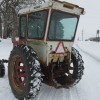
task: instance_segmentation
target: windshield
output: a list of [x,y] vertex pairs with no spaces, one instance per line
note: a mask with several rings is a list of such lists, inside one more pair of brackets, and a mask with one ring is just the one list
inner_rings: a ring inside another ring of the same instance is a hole
[[75,32],[77,24],[78,19],[76,15],[72,15],[70,14],[57,11],[55,11],[52,13],[51,20],[49,29],[49,33],[48,38],[51,40],[72,40],[74,37]]

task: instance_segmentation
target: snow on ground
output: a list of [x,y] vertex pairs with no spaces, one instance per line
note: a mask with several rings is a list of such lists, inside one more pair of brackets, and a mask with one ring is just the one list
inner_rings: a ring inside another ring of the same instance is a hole
[[[42,85],[39,94],[35,99],[31,99],[34,100],[100,100],[100,61],[97,60],[100,54],[97,53],[97,51],[99,52],[99,45],[100,45],[98,42],[97,44],[93,42],[79,42],[78,40],[78,42],[74,44],[74,46],[80,53],[81,54],[84,61],[85,71],[84,69],[84,74],[81,81],[75,86],[69,89],[63,89],[65,88],[60,89],[56,89],[53,87],[43,84]],[[5,74],[4,78],[0,78],[0,100],[17,100],[12,93],[9,85],[7,71],[7,63],[6,66],[6,76]],[[0,43],[0,59],[5,58],[6,60],[9,56],[11,49],[12,51],[13,45],[10,40],[12,39],[8,39],[6,40],[2,40]],[[95,57],[91,57],[94,55],[95,55]],[[89,56],[88,54],[89,52]]]
[[[9,39],[0,39],[1,40],[0,45],[0,60],[3,59],[7,59],[7,61],[10,55],[10,53],[13,47],[13,43],[11,42],[11,38],[7,38]],[[5,64],[5,66],[9,65],[7,64]],[[7,75],[7,71],[6,69],[6,73]],[[7,68],[8,67],[6,67],[6,68]]]
[[91,56],[100,61],[100,43],[99,42],[85,41],[77,41],[76,43],[83,52],[87,53]]
[[13,45],[11,41],[11,38],[7,38],[9,39],[0,39],[1,40],[0,45],[0,59],[5,58],[3,59],[8,59],[11,49],[12,51]]

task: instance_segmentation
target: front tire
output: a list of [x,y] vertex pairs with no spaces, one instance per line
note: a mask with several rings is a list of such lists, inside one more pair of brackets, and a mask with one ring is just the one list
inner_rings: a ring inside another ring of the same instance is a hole
[[31,47],[24,45],[17,45],[19,46],[15,46],[11,52],[8,65],[8,73],[9,83],[11,87],[12,91],[16,98],[21,99],[25,99],[23,98],[30,99],[32,97],[36,97],[36,95],[37,95],[40,88],[41,82],[41,71],[40,64],[38,60],[38,58],[35,52]]

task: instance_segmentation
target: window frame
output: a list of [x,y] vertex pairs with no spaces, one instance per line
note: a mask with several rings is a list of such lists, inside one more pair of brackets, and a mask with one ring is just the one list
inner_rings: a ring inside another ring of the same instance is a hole
[[[26,33],[27,29],[26,31],[27,25],[27,16],[28,15],[24,14],[20,16],[20,40],[25,40],[26,38]],[[26,17],[26,24],[25,33],[25,37],[23,38],[21,38],[21,19],[22,17]]]
[[45,25],[44,29],[44,33],[42,38],[30,38],[28,35],[28,27],[29,23],[27,26],[27,37],[30,39],[43,40],[44,39],[46,27],[48,18],[48,10],[47,12],[48,8],[47,10],[43,10],[34,12],[29,13],[28,16],[28,23],[29,21],[29,14],[35,13],[38,12],[46,11],[47,15],[46,17],[46,21],[44,27]]
[[[78,24],[79,20],[79,16],[77,15],[66,12],[61,11],[53,9],[52,9],[51,13],[49,26],[48,31],[47,37],[47,41],[73,41],[75,37]],[[75,15],[77,19],[76,27],[75,30],[73,38],[71,40],[65,39],[50,39],[49,37],[49,33],[50,27],[52,16],[55,11],[58,12],[65,13],[71,15]]]

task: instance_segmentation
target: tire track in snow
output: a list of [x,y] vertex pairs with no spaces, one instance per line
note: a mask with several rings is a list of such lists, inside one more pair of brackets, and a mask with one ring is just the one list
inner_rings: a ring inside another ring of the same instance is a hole
[[[86,72],[85,71],[87,71],[86,68],[84,69],[84,75],[82,77],[81,81],[75,86],[77,94],[79,100],[90,100],[91,96],[88,96],[88,91],[89,93],[88,88],[87,86],[91,86],[89,82],[88,81],[88,76],[87,78],[88,74],[87,76],[88,72]],[[74,44],[74,46],[79,52],[82,56],[82,58],[84,62],[84,64],[85,64],[86,61],[85,60],[83,56],[84,55],[86,55],[82,53],[84,52],[80,51],[80,50],[76,44]],[[84,68],[85,67],[88,65],[84,65]],[[88,69],[88,71],[89,71],[89,70]],[[76,98],[76,100],[77,100],[77,99]]]
[[[93,57],[82,51],[80,50],[82,49],[79,49],[79,50],[83,56],[82,55],[83,60],[85,63],[84,62],[85,66],[85,77],[84,75],[85,79],[84,81],[83,79],[84,84],[82,84],[86,86],[84,88],[87,95],[87,98],[91,98],[89,99],[88,100],[92,99],[90,100],[99,100],[100,98],[100,84],[99,86],[100,82],[100,62],[96,59]],[[77,48],[79,48],[76,44],[74,46]]]
[[56,89],[53,87],[43,84],[42,85],[39,93],[35,99],[34,98],[31,100],[63,100],[62,96],[62,92],[61,89]]
[[[0,84],[3,84],[1,85],[0,86],[0,90],[1,88],[0,95],[0,100],[13,100],[17,100],[12,93],[9,85],[8,78],[5,74],[5,77],[1,78],[0,79],[1,80],[3,81],[0,81]],[[14,99],[14,98],[15,98],[16,99]]]
[[[75,86],[73,87],[71,87],[71,88],[67,90],[68,89],[63,89],[63,90],[64,95],[63,100],[69,99],[68,100],[87,100],[86,97],[85,92],[83,88],[78,88]],[[84,97],[85,97],[86,98],[84,98]],[[83,99],[82,99],[82,98],[83,98]]]
[[[43,83],[40,89],[39,93],[36,97],[35,100],[46,100],[48,96],[50,91],[51,91],[51,88],[48,88],[48,86],[44,84]],[[34,98],[32,99],[34,100]]]
[[[91,99],[88,99],[87,94],[84,88],[84,84],[81,82],[74,88],[76,89],[76,93],[78,100],[89,100]],[[73,98],[73,100],[74,100],[74,99]],[[77,100],[77,99],[76,98],[76,100]]]
[[[86,69],[91,71],[88,72],[87,78],[88,76],[88,80],[90,84],[91,85],[87,85],[90,87],[91,86],[90,90],[91,88],[91,95],[93,99],[98,100],[99,100],[100,96],[100,84],[99,86],[100,82],[98,77],[97,79],[97,76],[94,72],[96,71],[91,69],[94,67],[92,65],[91,68],[89,67]],[[99,75],[100,77],[100,72]],[[92,77],[89,77],[90,76]]]
[[63,100],[63,90],[62,89],[58,89],[57,88],[56,93],[53,99],[51,100]]
[[71,100],[70,93],[70,89],[64,89],[63,87],[62,91],[63,89],[63,100],[67,100],[65,99]]

